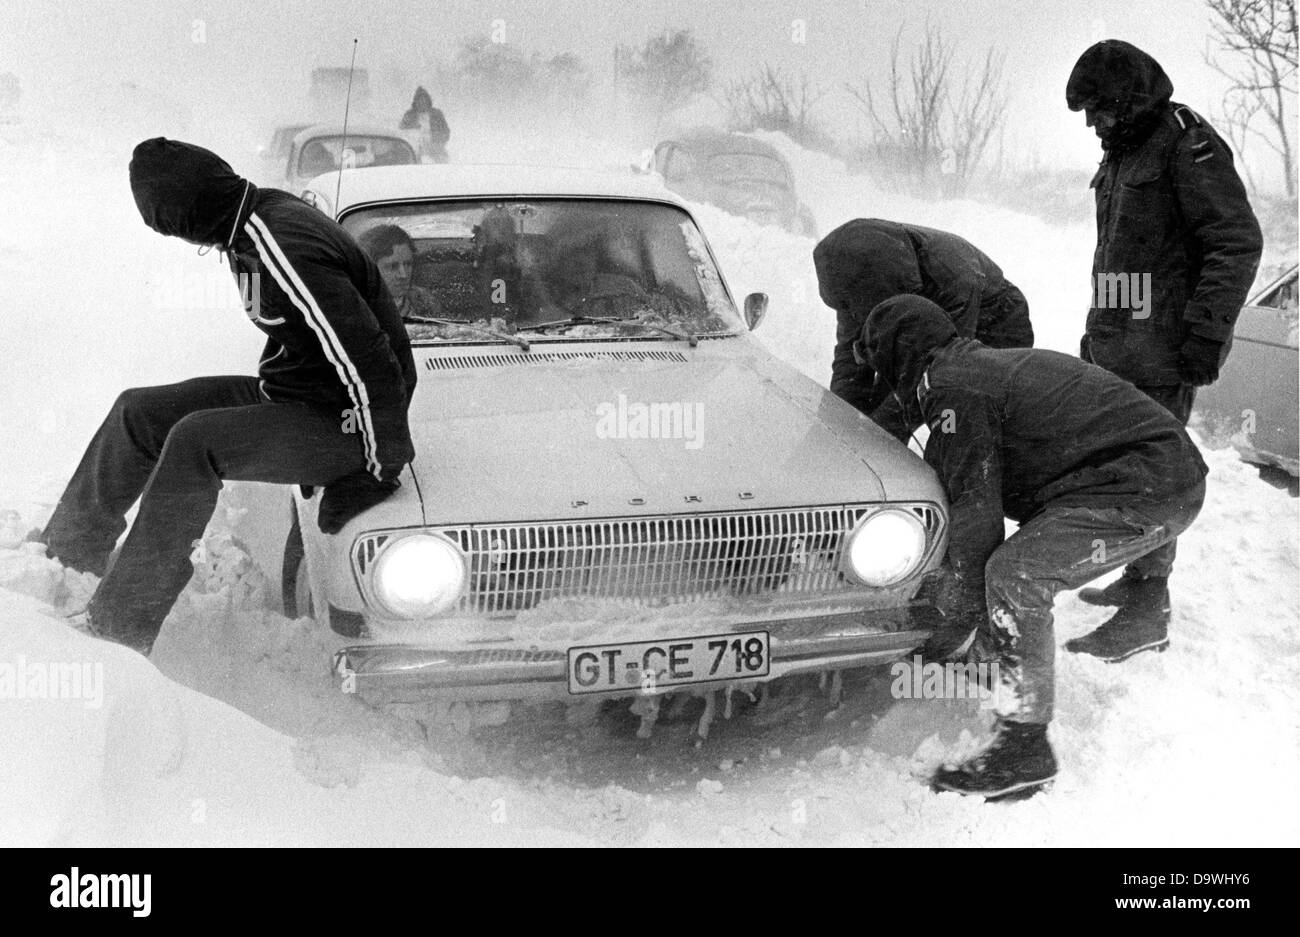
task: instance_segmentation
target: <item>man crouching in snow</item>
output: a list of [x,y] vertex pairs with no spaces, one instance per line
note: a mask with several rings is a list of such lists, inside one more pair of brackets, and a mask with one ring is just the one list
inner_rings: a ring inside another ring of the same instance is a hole
[[[994,349],[959,335],[944,310],[924,298],[904,295],[881,302],[868,315],[862,339],[875,371],[894,391],[900,405],[931,428],[924,456],[944,484],[950,503],[948,558],[960,608],[977,603],[984,613],[963,623],[967,635],[987,625],[999,665],[996,734],[989,747],[957,767],[941,769],[932,780],[936,788],[993,797],[1036,788],[1056,776],[1056,762],[1045,732],[1053,712],[1055,647],[1052,608],[1056,592],[1078,587],[1157,548],[1183,532],[1198,514],[1204,498],[1206,466],[1178,419],[1126,380],[1072,357],[1040,349]],[[1169,641],[1163,627],[1141,637],[1146,647],[1163,651]],[[1004,515],[1020,523],[1019,530],[1004,542]]]
[[[190,551],[203,534],[225,479],[326,487],[318,521],[323,532],[336,533],[352,516],[386,498],[398,485],[397,476],[413,456],[406,409],[417,378],[407,335],[376,266],[339,225],[286,191],[257,189],[210,150],[157,137],[137,145],[129,169],[133,195],[145,223],[155,231],[221,252],[243,290],[248,317],[268,338],[257,377],[201,377],[169,385],[123,391],[90,444],[42,536],[49,554],[71,568],[104,576],[88,605],[86,630],[148,654],[170,608],[192,574]],[[139,513],[118,555],[111,553],[125,526],[124,515],[138,498]]]

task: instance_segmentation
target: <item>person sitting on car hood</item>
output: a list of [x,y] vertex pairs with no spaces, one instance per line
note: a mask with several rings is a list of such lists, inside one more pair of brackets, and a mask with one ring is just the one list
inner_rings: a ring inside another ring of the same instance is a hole
[[[323,532],[337,532],[350,517],[390,495],[413,454],[406,409],[417,377],[406,333],[376,265],[338,224],[288,192],[256,188],[213,152],[190,144],[155,137],[136,146],[129,170],[134,200],[145,223],[158,233],[218,251],[228,260],[244,295],[246,315],[268,338],[256,377],[200,377],[174,384],[124,390],[97,432],[42,535],[48,553],[73,569],[103,576],[85,612],[87,630],[149,654],[166,615],[193,572],[190,555],[212,515],[221,486],[227,479],[324,487],[317,521]],[[110,555],[126,524],[123,516],[139,498],[139,513],[118,555]]]
[[963,238],[945,231],[879,219],[854,219],[836,228],[816,245],[813,255],[821,299],[837,312],[836,345],[832,364],[831,391],[863,412],[904,442],[915,425],[907,425],[870,367],[854,349],[869,312],[882,301],[899,294],[915,294],[931,300],[945,311],[961,335],[975,338],[991,347],[1032,347],[1034,337],[1026,301],[1020,290],[1004,277],[999,265]]
[[[995,349],[960,334],[946,311],[923,297],[902,295],[879,304],[869,314],[861,335],[869,361],[904,410],[930,426],[924,457],[943,483],[951,506],[947,557],[950,578],[941,603],[949,621],[932,640],[932,656],[961,653],[980,629],[990,637],[998,667],[996,734],[992,746],[969,761],[935,775],[936,787],[998,797],[1022,788],[1036,788],[1053,777],[1057,766],[1045,732],[1053,711],[1054,681],[1053,601],[1057,591],[1076,588],[1161,546],[1188,528],[1204,499],[1206,466],[1180,422],[1131,383],[1071,356],[1041,349]],[[1140,636],[1146,646],[1162,650],[1170,643],[1163,627]],[[1019,531],[1003,542],[1006,517],[1019,522]]]

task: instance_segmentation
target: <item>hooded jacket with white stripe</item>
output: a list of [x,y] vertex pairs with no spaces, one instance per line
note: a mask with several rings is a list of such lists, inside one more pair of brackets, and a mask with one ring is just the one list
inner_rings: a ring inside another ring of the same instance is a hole
[[406,331],[375,264],[337,223],[286,191],[256,188],[211,151],[189,144],[155,137],[136,146],[129,169],[134,199],[146,224],[159,233],[223,250],[241,286],[249,319],[269,337],[258,369],[263,395],[271,402],[302,402],[339,410],[341,433],[355,429],[369,473],[382,480],[394,479],[414,455],[407,419],[407,408],[416,383],[416,371]]

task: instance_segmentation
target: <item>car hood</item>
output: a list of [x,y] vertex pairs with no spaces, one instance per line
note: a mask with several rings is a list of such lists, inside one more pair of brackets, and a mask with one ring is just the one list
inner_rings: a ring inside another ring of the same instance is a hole
[[724,511],[882,500],[886,490],[873,466],[878,456],[895,474],[913,456],[869,421],[806,378],[775,362],[748,337],[704,341],[694,350],[682,343],[534,344],[531,354],[503,346],[450,349],[416,346],[420,380],[409,414],[417,454],[414,468],[427,524]]

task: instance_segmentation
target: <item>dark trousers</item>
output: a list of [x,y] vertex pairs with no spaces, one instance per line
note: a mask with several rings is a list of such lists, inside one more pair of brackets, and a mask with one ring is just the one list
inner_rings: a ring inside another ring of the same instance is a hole
[[[195,542],[202,538],[224,479],[319,486],[365,467],[361,439],[345,431],[343,412],[303,403],[270,403],[260,394],[257,379],[249,377],[207,377],[162,386],[130,389],[120,395],[92,440],[43,534],[49,552],[66,565],[103,576],[88,608],[96,632],[147,651],[169,610],[193,573],[189,558]],[[139,513],[119,553],[110,561],[114,545],[126,526],[125,514],[139,498]]]
[[[1196,390],[1195,386],[1188,384],[1163,386],[1142,386],[1138,388],[1170,412],[1186,427],[1193,407]],[[1125,574],[1138,578],[1168,577],[1172,571],[1177,551],[1177,538],[1129,564]]]
[[994,641],[999,657],[999,712],[1015,721],[1045,723],[1051,720],[1054,702],[1054,658],[1056,647],[1051,609],[1057,592],[1076,589],[1105,573],[1166,547],[1193,522],[1203,503],[1205,488],[1203,481],[1193,488],[1167,500],[1113,508],[1049,507],[1025,523],[993,553],[985,567],[986,597]]

